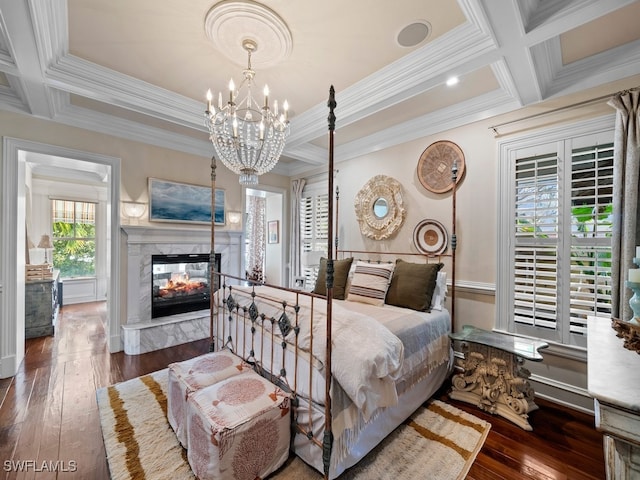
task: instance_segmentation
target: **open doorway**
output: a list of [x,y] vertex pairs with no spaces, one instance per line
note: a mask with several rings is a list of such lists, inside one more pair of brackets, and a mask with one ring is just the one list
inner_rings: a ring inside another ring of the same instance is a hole
[[52,179],[61,174],[69,181],[71,176],[78,183],[82,183],[81,179],[103,175],[105,198],[101,205],[104,217],[104,234],[101,247],[103,251],[104,285],[95,287],[106,292],[107,324],[107,340],[110,352],[120,351],[119,286],[119,275],[111,273],[117,272],[120,259],[119,236],[119,220],[120,159],[106,156],[23,140],[5,137],[3,145],[2,192],[2,212],[1,255],[3,268],[0,274],[0,284],[2,295],[0,326],[0,336],[5,339],[0,346],[0,377],[5,378],[15,374],[24,357],[25,325],[25,265],[28,246],[27,229],[27,209],[32,208],[30,188],[27,184],[34,166],[41,171],[40,176],[48,175]]
[[287,265],[288,247],[288,218],[285,207],[286,201],[286,191],[280,188],[264,186],[258,186],[254,188],[246,188],[244,195],[245,229],[244,244],[245,252],[244,256],[245,272],[247,278],[275,285],[286,286],[289,277]]

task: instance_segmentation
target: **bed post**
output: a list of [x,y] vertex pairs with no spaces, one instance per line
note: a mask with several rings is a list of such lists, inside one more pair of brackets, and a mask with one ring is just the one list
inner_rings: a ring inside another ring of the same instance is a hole
[[326,303],[327,307],[326,320],[326,350],[325,373],[326,378],[325,387],[325,420],[323,444],[323,458],[324,478],[328,480],[330,466],[332,446],[333,441],[330,391],[332,374],[331,373],[332,347],[332,306],[334,263],[332,240],[333,236],[333,161],[335,118],[334,110],[336,106],[334,86],[330,86],[328,105],[329,109],[328,123],[329,135],[328,198],[328,245],[326,286],[327,294]]
[[339,186],[336,186],[335,191],[335,229],[335,250],[334,254],[336,260],[338,260],[339,244],[339,227],[338,223],[339,219]]
[[453,188],[452,197],[452,234],[451,238],[452,258],[452,282],[451,305],[451,327],[453,333],[455,330],[455,312],[456,270],[456,250],[457,246],[456,225],[456,201],[457,179],[458,169],[457,162],[455,159],[451,167],[452,173]]
[[216,175],[216,168],[217,168],[215,156],[212,156],[211,161],[211,234],[210,245],[209,268],[210,279],[209,280],[209,287],[210,291],[209,295],[210,299],[209,305],[210,315],[209,353],[215,351],[214,334],[214,290],[216,273],[215,272],[215,206],[216,202],[215,197]]

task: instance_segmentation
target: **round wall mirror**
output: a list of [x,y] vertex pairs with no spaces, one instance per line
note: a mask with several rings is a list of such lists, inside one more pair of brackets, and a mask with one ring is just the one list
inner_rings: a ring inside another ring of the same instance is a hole
[[389,212],[388,203],[385,198],[380,197],[374,202],[373,211],[374,215],[379,219],[383,219],[387,216]]
[[401,185],[396,179],[383,175],[377,175],[369,180],[356,196],[354,204],[360,228],[362,234],[372,239],[379,240],[388,238],[394,234],[402,224],[406,215],[406,210],[403,203]]

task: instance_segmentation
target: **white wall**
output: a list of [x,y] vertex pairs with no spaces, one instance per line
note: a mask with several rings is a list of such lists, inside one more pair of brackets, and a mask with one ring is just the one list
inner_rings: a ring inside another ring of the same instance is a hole
[[[340,190],[338,230],[340,248],[346,249],[400,252],[418,252],[413,243],[413,232],[417,224],[424,219],[433,219],[442,222],[450,236],[452,229],[452,193],[435,194],[424,188],[417,177],[417,166],[421,153],[432,143],[439,140],[453,141],[461,148],[465,156],[466,172],[458,184],[456,203],[457,224],[456,279],[460,287],[457,292],[455,327],[459,329],[464,324],[472,324],[485,328],[493,328],[495,312],[494,298],[496,277],[496,142],[489,130],[478,125],[452,130],[441,135],[428,137],[338,164],[339,172],[335,181]],[[395,236],[390,239],[378,241],[366,238],[360,233],[354,207],[354,200],[358,192],[372,176],[379,174],[387,175],[399,181],[403,188],[403,197],[407,213],[405,222]],[[446,269],[450,269],[450,260],[445,260]]]
[[268,225],[270,221],[279,221],[279,242],[274,244],[270,244],[267,237],[265,248],[265,271],[267,282],[271,284],[280,285],[284,286],[283,279],[285,278],[282,266],[284,250],[283,232],[286,227],[283,223],[283,197],[281,194],[267,193],[266,198],[266,219],[267,225],[265,229],[268,238]]

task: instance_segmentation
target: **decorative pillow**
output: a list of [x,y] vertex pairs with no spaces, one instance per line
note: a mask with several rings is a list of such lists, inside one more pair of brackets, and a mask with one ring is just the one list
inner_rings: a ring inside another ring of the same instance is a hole
[[[344,300],[346,296],[346,285],[349,272],[353,259],[352,257],[340,260],[334,260],[334,274],[333,299]],[[320,260],[319,270],[313,293],[326,296],[326,281],[327,259],[323,256]]]
[[382,306],[384,302],[394,270],[396,264],[390,263],[371,263],[358,260],[348,293],[347,300],[352,301]]
[[353,263],[352,263],[351,267],[349,270],[345,290],[347,296],[350,290],[352,280],[355,273],[356,264],[359,262],[357,261]]
[[408,262],[398,259],[396,262],[396,268],[385,300],[387,304],[411,309],[419,311],[427,311],[430,309],[432,298],[436,284],[437,274],[444,264],[440,263],[422,264]]
[[446,280],[447,276],[446,272],[440,271],[437,274],[436,284],[432,298],[431,305],[431,309],[441,311],[443,310],[446,298],[447,290]]

